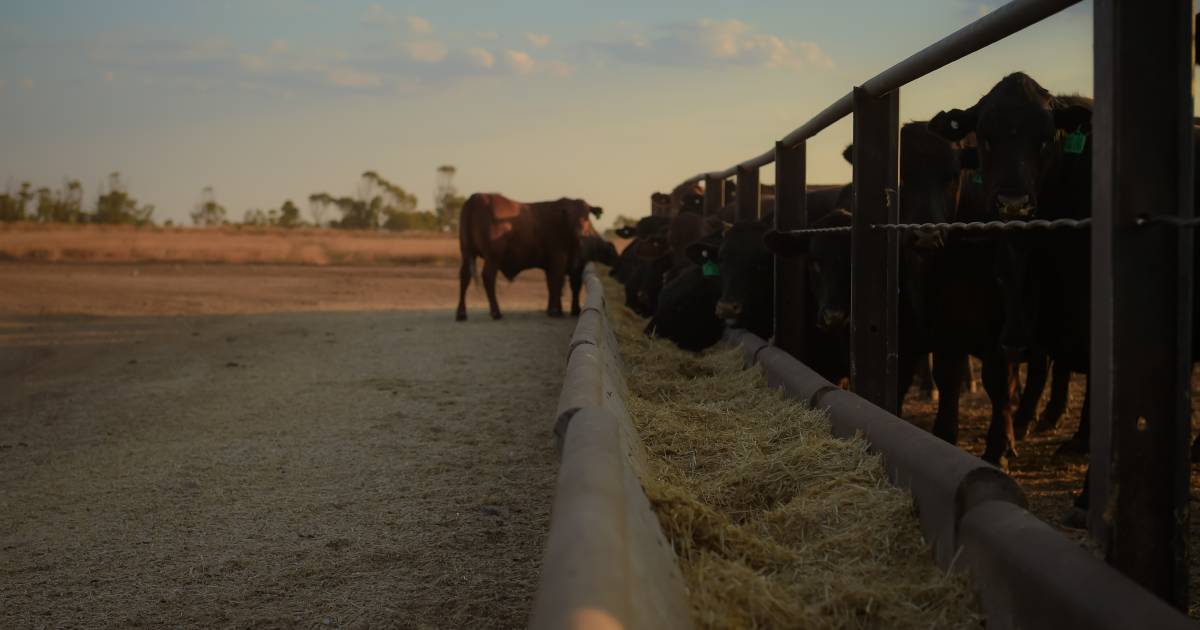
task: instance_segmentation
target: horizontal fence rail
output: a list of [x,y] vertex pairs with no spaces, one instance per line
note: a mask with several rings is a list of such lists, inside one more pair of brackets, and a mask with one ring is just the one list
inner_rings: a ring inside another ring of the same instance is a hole
[[[1082,0],[1016,0],[998,8],[992,12],[880,73],[862,84],[861,88],[870,96],[880,97],[1026,28],[1077,3]],[[786,135],[779,143],[790,148],[810,138],[853,113],[853,91],[839,99],[805,123]],[[774,162],[776,151],[773,147],[765,152],[721,171],[700,174],[685,181],[685,183],[704,181],[707,177],[727,179],[736,175],[738,168],[756,169]]]

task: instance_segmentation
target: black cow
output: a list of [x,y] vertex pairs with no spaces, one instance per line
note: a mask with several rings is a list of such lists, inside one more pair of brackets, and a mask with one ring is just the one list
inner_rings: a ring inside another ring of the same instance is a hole
[[[1053,96],[1023,72],[1006,76],[971,108],[938,113],[929,127],[949,140],[957,140],[974,131],[977,136],[986,218],[1029,219],[1088,218],[1091,214],[1091,100],[1077,96]],[[1004,295],[1004,321],[1000,342],[1011,355],[1023,354],[1031,347],[1045,348],[1060,370],[1088,373],[1090,338],[1090,236],[1084,231],[1008,233],[1000,240],[997,269]],[[1087,448],[1091,396],[1086,394],[1080,428],[1064,450],[1085,452]]]
[[645,334],[667,338],[684,350],[700,351],[717,343],[722,337],[724,324],[716,315],[716,308],[721,296],[721,284],[718,270],[714,269],[714,264],[705,264],[715,259],[721,243],[721,235],[717,233],[687,247],[688,256],[695,262],[684,269],[664,286],[659,294],[656,312],[645,329]]

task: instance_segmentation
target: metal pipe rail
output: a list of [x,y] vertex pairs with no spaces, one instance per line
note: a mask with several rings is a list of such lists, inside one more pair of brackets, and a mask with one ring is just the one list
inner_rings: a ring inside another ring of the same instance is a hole
[[[870,96],[878,98],[930,73],[952,63],[1080,2],[1080,0],[1014,0],[907,58],[863,83],[860,87]],[[840,98],[808,121],[783,137],[780,143],[790,149],[853,113],[853,92]],[[702,173],[688,179],[685,183],[701,181],[707,176],[725,179],[735,176],[738,168],[759,168],[774,162],[776,151],[774,146],[762,154],[736,164],[722,171]]]

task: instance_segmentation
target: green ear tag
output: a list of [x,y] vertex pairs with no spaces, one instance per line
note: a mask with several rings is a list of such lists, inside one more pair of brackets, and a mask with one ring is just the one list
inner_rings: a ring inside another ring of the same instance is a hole
[[982,175],[977,171],[972,177],[970,181],[974,184],[982,184],[983,182]]
[[719,265],[711,260],[708,260],[703,264],[702,269],[703,276],[710,277],[719,276]]
[[1076,131],[1067,134],[1064,140],[1063,147],[1064,152],[1077,155],[1083,152],[1086,142],[1086,134]]

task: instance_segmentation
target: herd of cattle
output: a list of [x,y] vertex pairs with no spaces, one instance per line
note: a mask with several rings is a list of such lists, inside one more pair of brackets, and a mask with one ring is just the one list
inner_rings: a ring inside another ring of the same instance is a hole
[[[899,392],[907,392],[919,361],[932,354],[932,378],[941,393],[933,432],[943,439],[956,441],[959,392],[967,356],[978,357],[993,412],[983,459],[1002,465],[1028,431],[1054,427],[1065,410],[1070,373],[1087,374],[1089,364],[1090,286],[1089,234],[1086,230],[972,233],[929,230],[900,233]],[[562,221],[577,235],[556,262],[546,267],[553,313],[558,299],[550,268],[572,274],[572,289],[585,256],[612,264],[612,275],[625,285],[625,305],[647,318],[646,334],[667,338],[687,350],[700,350],[718,342],[726,325],[744,328],[766,339],[773,335],[774,257],[802,256],[807,269],[806,362],[835,384],[849,374],[849,317],[852,251],[848,232],[794,234],[773,231],[774,190],[766,185],[761,192],[762,216],[755,220],[735,221],[736,189],[727,185],[725,205],[716,216],[704,216],[702,188],[687,183],[670,193],[653,195],[654,214],[617,232],[631,240],[619,256],[591,233],[586,211],[560,200]],[[1091,217],[1091,98],[1053,95],[1024,73],[1007,75],[971,107],[940,112],[929,121],[911,122],[901,128],[899,205],[902,223],[1083,218]],[[810,228],[851,225],[851,186],[810,186],[806,195]],[[467,254],[482,251],[483,238],[496,236],[495,223],[470,217],[474,196],[463,213],[463,289],[470,277]],[[1086,393],[1080,428],[1063,450],[1087,452],[1090,396]],[[511,266],[485,258],[483,278],[496,317],[493,287],[496,267],[508,274]],[[1200,308],[1194,310],[1193,356],[1200,360]],[[1049,402],[1035,425],[1036,408],[1048,381],[1052,390]],[[1021,364],[1027,365],[1023,386],[1017,376]],[[1200,457],[1200,441],[1193,445],[1193,461]],[[471,220],[493,227],[469,227]]]

